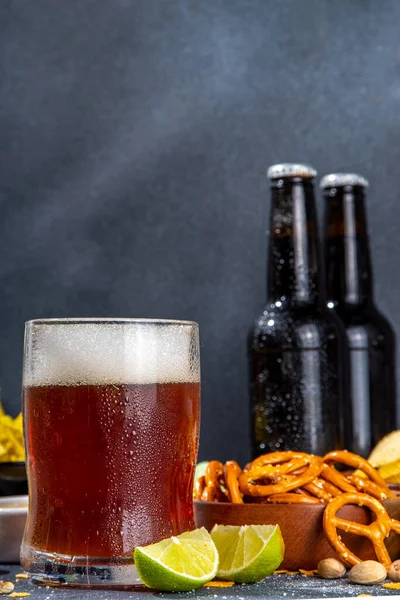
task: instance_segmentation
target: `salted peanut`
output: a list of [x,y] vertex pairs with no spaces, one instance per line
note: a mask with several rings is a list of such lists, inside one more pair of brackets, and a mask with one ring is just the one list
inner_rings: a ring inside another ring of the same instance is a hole
[[352,567],[349,573],[349,578],[352,583],[364,585],[372,585],[382,583],[386,579],[387,573],[386,568],[379,562],[371,560],[367,560],[359,563]]
[[12,582],[4,581],[0,581],[0,594],[8,594],[13,591],[14,587],[15,587],[13,583]]
[[389,568],[387,574],[389,579],[394,582],[400,582],[400,560],[395,560]]
[[338,560],[334,558],[327,558],[322,560],[318,563],[317,570],[319,576],[325,579],[333,579],[340,578],[344,576],[346,572],[346,568],[343,563]]

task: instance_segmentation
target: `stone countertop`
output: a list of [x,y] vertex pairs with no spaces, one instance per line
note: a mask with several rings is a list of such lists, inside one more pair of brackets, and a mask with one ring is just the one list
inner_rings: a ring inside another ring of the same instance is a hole
[[253,598],[288,599],[357,597],[362,594],[376,596],[390,596],[395,597],[400,595],[400,590],[390,590],[379,585],[373,586],[363,586],[351,584],[346,578],[342,580],[323,580],[319,578],[300,575],[288,575],[284,574],[274,575],[256,584],[248,585],[234,585],[230,587],[203,587],[195,592],[175,594],[158,592],[148,589],[143,586],[137,586],[127,589],[89,589],[80,587],[50,586],[40,586],[35,584],[31,578],[16,580],[16,574],[21,573],[23,569],[18,565],[0,565],[0,577],[2,581],[12,581],[15,585],[14,592],[26,592],[30,593],[29,600],[92,600],[145,600],[146,596],[179,600],[201,598],[208,598],[226,600],[248,600]]

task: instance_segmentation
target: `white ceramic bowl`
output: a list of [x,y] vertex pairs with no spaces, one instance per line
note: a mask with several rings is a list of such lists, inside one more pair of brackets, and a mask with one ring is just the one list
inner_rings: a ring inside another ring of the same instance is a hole
[[20,548],[22,540],[28,512],[28,495],[21,496],[10,496],[0,497],[0,563],[19,563],[20,559]]

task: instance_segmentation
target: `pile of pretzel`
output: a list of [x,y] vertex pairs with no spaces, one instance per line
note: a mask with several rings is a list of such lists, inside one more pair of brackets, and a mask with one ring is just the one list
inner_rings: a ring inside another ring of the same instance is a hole
[[[336,529],[368,537],[373,544],[377,558],[387,568],[392,563],[383,541],[392,530],[400,534],[400,522],[391,519],[381,501],[395,496],[375,469],[362,457],[346,451],[333,451],[322,457],[299,452],[271,452],[259,457],[241,469],[237,462],[229,461],[224,464],[214,460],[208,463],[205,474],[195,482],[194,495],[195,500],[237,503],[250,502],[318,504],[326,504],[323,521],[325,533],[331,545],[341,557],[344,563],[351,567],[361,561],[343,543]],[[367,525],[345,520],[336,516],[337,511],[346,504],[354,504],[368,507],[376,516],[376,520]],[[336,470],[335,463],[354,470],[350,472]]]

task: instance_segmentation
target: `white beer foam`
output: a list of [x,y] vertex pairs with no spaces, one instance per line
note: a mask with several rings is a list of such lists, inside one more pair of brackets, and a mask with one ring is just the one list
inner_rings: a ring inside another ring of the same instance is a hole
[[138,384],[200,381],[200,367],[197,329],[183,323],[165,324],[149,324],[145,322],[114,322],[102,323],[84,321],[80,323],[66,323],[32,322],[28,324],[26,334],[23,386],[56,385],[71,385]]

